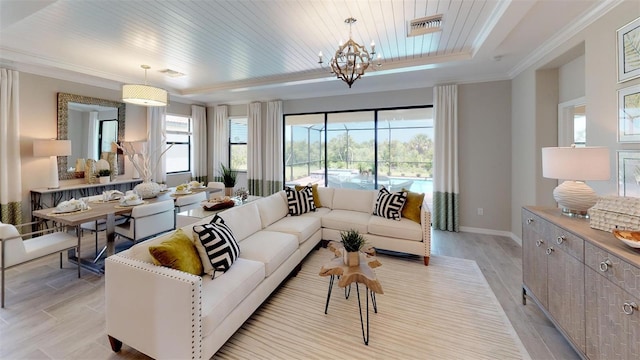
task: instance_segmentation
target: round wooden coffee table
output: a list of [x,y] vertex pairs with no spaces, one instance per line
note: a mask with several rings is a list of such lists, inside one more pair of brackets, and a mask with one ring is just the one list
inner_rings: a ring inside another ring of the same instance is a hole
[[[363,340],[366,346],[369,341],[369,297],[371,301],[375,314],[377,311],[376,294],[383,294],[382,288],[373,269],[382,265],[375,256],[375,250],[371,247],[360,252],[360,260],[358,266],[347,266],[343,260],[342,253],[344,250],[341,243],[331,241],[328,247],[336,256],[330,261],[322,266],[319,276],[330,276],[329,285],[325,309],[325,314],[328,314],[328,307],[333,285],[336,277],[338,277],[338,286],[345,288],[345,298],[348,299],[350,294],[351,284],[355,283],[358,300],[359,311]],[[366,298],[366,334],[364,323],[361,304],[359,288],[359,284],[364,284],[366,288],[365,294]]]

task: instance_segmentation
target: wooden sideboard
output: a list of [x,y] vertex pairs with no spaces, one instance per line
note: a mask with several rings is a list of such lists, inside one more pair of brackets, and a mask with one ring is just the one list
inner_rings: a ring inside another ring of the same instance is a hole
[[633,249],[617,239],[610,233],[590,228],[588,219],[573,218],[562,215],[559,209],[538,207],[523,207],[522,213],[523,285],[523,304],[528,297],[534,301],[567,339],[581,357],[589,359],[640,359],[640,262],[640,250]]

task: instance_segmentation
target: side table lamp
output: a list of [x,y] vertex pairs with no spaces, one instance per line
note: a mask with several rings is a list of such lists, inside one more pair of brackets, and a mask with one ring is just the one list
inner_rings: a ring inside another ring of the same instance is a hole
[[71,155],[71,140],[41,139],[34,139],[33,146],[33,153],[34,157],[49,157],[49,163],[48,188],[51,189],[59,188],[57,156],[66,156]]
[[566,180],[556,187],[553,192],[554,198],[565,216],[587,217],[587,210],[596,204],[598,197],[594,190],[583,181],[590,180],[610,180],[610,166],[609,149],[605,147],[574,147],[550,147],[542,148],[542,163],[543,177],[562,180]]

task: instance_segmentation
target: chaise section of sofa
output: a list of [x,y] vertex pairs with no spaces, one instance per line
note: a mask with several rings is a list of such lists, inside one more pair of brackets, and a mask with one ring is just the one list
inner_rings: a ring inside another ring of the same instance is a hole
[[430,255],[431,233],[431,214],[427,204],[424,200],[420,209],[420,223],[403,217],[398,221],[377,216],[372,214],[377,198],[377,190],[361,190],[333,188],[318,188],[321,204],[332,210],[321,215],[322,223],[322,239],[340,241],[340,232],[351,229],[357,230],[364,234],[368,244],[378,249],[388,250],[416,255],[423,257],[424,264],[428,266]]

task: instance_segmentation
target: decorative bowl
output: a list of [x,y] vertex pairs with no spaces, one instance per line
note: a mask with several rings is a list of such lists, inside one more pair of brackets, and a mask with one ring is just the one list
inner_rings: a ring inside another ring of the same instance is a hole
[[611,231],[615,237],[623,242],[627,245],[634,248],[640,248],[640,231],[624,230],[615,230],[615,229]]

